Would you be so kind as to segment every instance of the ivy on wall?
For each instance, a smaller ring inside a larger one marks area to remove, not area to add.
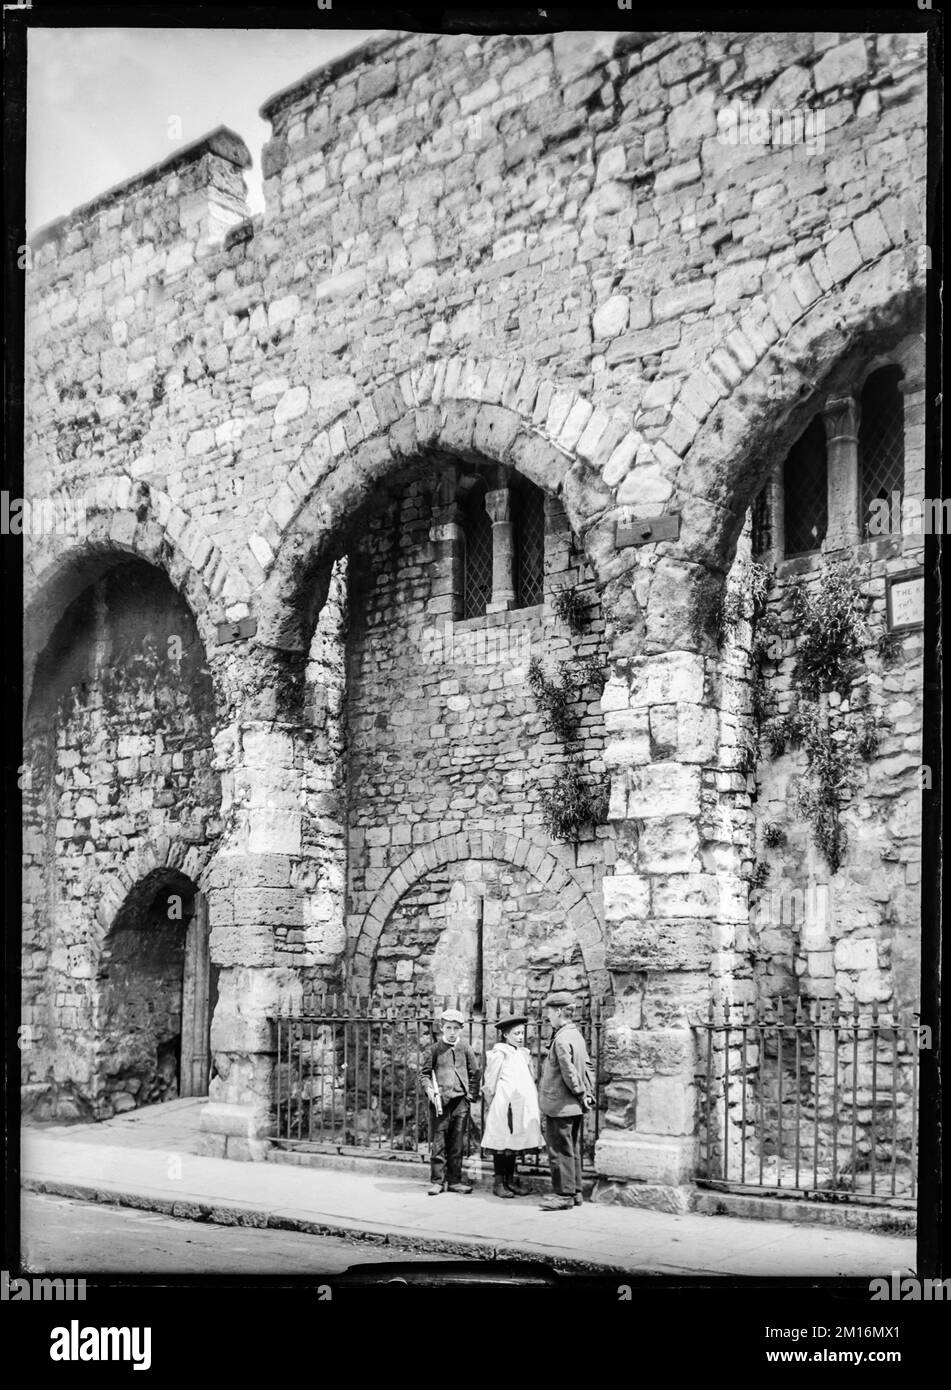
[[[753,716],[759,744],[775,759],[791,748],[803,749],[806,766],[796,794],[795,812],[811,825],[813,841],[834,874],[841,867],[848,844],[841,814],[856,787],[859,759],[870,760],[878,749],[881,735],[877,721],[861,708],[837,717],[830,705],[830,695],[845,701],[854,700],[861,656],[867,641],[865,601],[853,572],[844,565],[824,567],[817,581],[797,584],[791,594],[791,619],[784,632],[796,650],[794,681],[800,696],[796,708],[785,714],[768,716],[764,701],[756,702],[757,679],[766,680],[755,632],[751,657],[753,664]]]
[[[601,824],[607,811],[609,795],[606,779],[596,780],[588,778],[577,756],[572,756],[559,771],[551,786],[538,788],[547,830],[554,838],[566,841],[576,840],[584,826]],[[559,663],[557,678],[548,677],[540,658],[533,658],[529,664],[528,681],[537,706],[544,716],[548,727],[565,745],[573,742],[577,736],[580,720],[577,705],[586,686],[603,687],[604,672],[595,658],[577,658]],[[574,589],[563,589],[555,600],[555,611],[577,636],[585,629],[588,613],[587,606]]]

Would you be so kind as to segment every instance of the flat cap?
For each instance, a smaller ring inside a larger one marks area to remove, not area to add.
[[[460,1011],[453,1009],[444,1009],[440,1015],[440,1020],[444,1022],[454,1022],[460,1024],[464,1024],[466,1020]]]
[[[575,1005],[577,1002],[574,995],[566,991],[555,991],[548,995],[544,1001],[546,1007],[557,1007],[561,1008]]]

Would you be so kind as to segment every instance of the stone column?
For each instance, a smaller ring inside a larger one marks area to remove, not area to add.
[[[769,550],[761,557],[762,563],[773,568],[785,557],[785,501],[782,464],[777,464],[773,469],[766,486],[771,528],[771,538]]]
[[[618,852],[613,874],[603,880],[608,959],[617,1005],[605,1036],[605,1068],[613,1077],[607,1091],[608,1108],[594,1160],[602,1178],[638,1182],[637,1201],[685,1208],[685,1199],[674,1190],[692,1180],[696,1159],[696,1060],[692,1024],[706,1016],[712,975],[730,972],[738,924],[746,919],[746,896],[736,874],[734,853],[720,855],[701,830],[706,814],[702,770],[717,762],[717,714],[708,692],[704,657],[683,649],[619,663],[605,689],[602,706],[610,738],[604,758],[613,776],[609,818],[618,822]]]
[[[513,608],[515,603],[514,570],[514,526],[511,516],[511,491],[506,483],[496,489],[487,491],[485,500],[486,510],[492,522],[493,556],[493,580],[491,601],[487,606],[487,612],[500,612]]]
[[[923,362],[910,368],[899,385],[904,401],[904,424],[905,466],[902,493],[910,497],[923,498],[925,487],[924,463],[925,457],[925,430],[926,408]]]
[[[853,395],[847,394],[828,401],[823,416],[827,445],[827,471],[828,521],[824,549],[833,551],[851,547],[859,543],[864,533],[865,518],[860,518],[860,494],[858,458],[859,403]]]
[[[286,657],[259,649],[253,652],[255,689],[249,692],[234,722],[215,737],[216,760],[222,772],[222,814],[228,830],[207,877],[211,959],[220,967],[218,1000],[211,1026],[211,1048],[217,1072],[209,1084],[209,1101],[202,1110],[201,1125],[205,1153],[242,1159],[264,1157],[271,1128],[275,1055],[274,1028],[269,1020],[283,1008],[300,1008],[302,984],[298,967],[305,938],[304,895],[299,886],[302,851],[302,730],[277,718],[276,691],[287,678]],[[250,651],[242,658],[251,666]]]

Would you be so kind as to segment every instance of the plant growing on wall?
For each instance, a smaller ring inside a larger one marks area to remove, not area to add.
[[[606,779],[589,781],[577,759],[571,759],[558,773],[551,788],[538,788],[546,827],[554,838],[568,841],[576,839],[584,826],[601,823],[606,813],[609,795]],[[588,657],[561,662],[558,666],[558,679],[548,678],[540,658],[533,658],[528,669],[529,684],[539,709],[545,715],[548,726],[563,743],[575,740],[580,720],[576,705],[586,686],[603,687],[604,671],[595,659]]]
[[[550,789],[540,788],[540,796],[547,829],[554,838],[565,841],[576,840],[583,826],[600,824],[607,810],[609,794],[605,779],[597,782],[587,779],[580,765],[574,760],[567,763]]]
[[[856,663],[862,650],[864,635],[864,602],[854,577],[846,568],[837,566],[824,569],[817,583],[811,585],[799,584],[792,594],[792,620],[797,638],[796,678],[803,695],[810,700],[816,700],[821,693],[836,691],[843,697],[847,695],[854,679]]]
[[[800,583],[792,592],[792,618],[786,633],[796,644],[795,680],[801,697],[798,709],[764,720],[760,736],[774,759],[791,747],[802,746],[807,764],[797,792],[796,813],[810,823],[814,842],[835,873],[842,864],[848,841],[840,813],[855,787],[858,759],[871,760],[880,745],[881,730],[874,716],[854,710],[851,717],[831,716],[824,697],[836,692],[843,700],[852,692],[867,634],[865,623],[865,602],[853,573],[844,565],[825,568],[815,583]],[[878,653],[885,660],[888,644],[879,638]]]
[[[880,745],[882,735],[881,728],[877,720],[871,715],[865,715],[855,735],[857,752],[864,761],[870,761],[875,755]]]
[[[559,680],[549,679],[539,658],[534,658],[529,662],[528,675],[529,684],[539,709],[545,715],[550,729],[565,743],[572,741],[578,732],[579,716],[574,707],[585,685],[603,685],[603,671],[593,658],[585,658],[559,663]]]
[[[575,587],[567,587],[560,590],[555,596],[553,602],[553,607],[556,614],[569,628],[574,635],[581,635],[587,626],[588,616],[588,606]]]
[[[898,633],[888,630],[884,630],[879,635],[876,642],[876,653],[884,666],[890,666],[897,658],[901,651],[901,638]]]
[[[750,657],[751,669],[750,707],[758,746],[761,732],[772,707],[766,672],[766,663],[773,659],[776,638],[780,635],[778,619],[768,606],[769,593],[774,577],[773,571],[755,561],[748,568],[745,575],[744,614],[749,620],[751,629]]]
[[[774,716],[762,728],[762,738],[767,746],[771,757],[775,759],[783,755],[788,747],[797,747],[801,739],[802,730],[797,712],[792,711],[786,714]]]
[[[847,727],[831,732],[817,705],[806,705],[801,713],[802,743],[806,758],[806,775],[801,781],[797,794],[796,813],[811,823],[814,842],[827,861],[832,872],[837,872],[842,863],[847,845],[847,835],[841,823],[841,809],[847,802],[855,784],[855,732]]]
[[[742,616],[742,595],[738,588],[724,580],[722,576],[705,571],[695,583],[692,628],[695,641],[699,642],[702,636],[707,635],[720,650],[731,636],[736,625]]]
[[[772,821],[767,821],[763,827],[763,842],[766,847],[771,848],[777,847],[785,843],[786,839],[786,832],[780,824]]]

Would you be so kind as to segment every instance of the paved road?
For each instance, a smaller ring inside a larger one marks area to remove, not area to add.
[[[21,1238],[24,1267],[36,1273],[184,1273],[275,1274],[338,1273],[362,1263],[435,1261],[444,1258],[430,1252],[408,1251],[376,1243],[250,1227],[228,1227],[171,1218],[157,1213],[26,1192],[21,1195]]]

